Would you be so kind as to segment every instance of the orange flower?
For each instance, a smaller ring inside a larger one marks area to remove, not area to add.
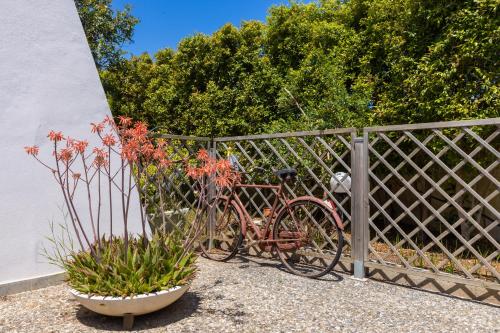
[[[60,141],[64,139],[62,132],[56,132],[52,130],[51,130],[47,136],[50,140],[55,142]]]
[[[96,123],[91,123],[91,131],[92,133],[96,133],[100,134],[104,128],[104,124],[102,121],[101,123],[94,124]]]
[[[132,123],[132,119],[130,117],[122,116],[118,116],[120,126],[127,127]]]
[[[143,156],[147,158],[150,158],[155,152],[154,147],[151,142],[146,142],[141,146],[140,151]]]
[[[189,166],[187,166],[186,171],[187,175],[192,178],[195,179],[201,178],[202,174],[201,170],[195,167]]]
[[[83,154],[88,145],[88,142],[85,140],[77,141],[79,140],[72,140],[71,145],[73,149],[77,152],[81,154]]]
[[[215,174],[215,182],[218,187],[229,187],[240,181],[240,174],[234,171],[229,160],[217,160],[209,156],[208,152],[203,149],[198,152],[197,157],[198,167],[190,165],[186,165],[186,172],[188,176],[194,179],[199,179],[205,176],[211,176]]]
[[[25,151],[27,154],[35,156],[38,155],[39,151],[39,147],[35,145],[36,146],[28,146],[24,147]]]
[[[71,147],[68,147],[61,149],[57,157],[59,159],[67,163],[68,162],[72,159],[73,155],[73,152]]]
[[[161,167],[166,168],[167,168],[171,165],[171,161],[165,158],[161,158],[160,160],[159,158],[159,163]]]
[[[99,167],[106,165],[108,155],[104,149],[99,148],[95,147],[92,152],[96,155],[93,162],[94,166]]]
[[[143,122],[139,121],[135,122],[134,126],[125,132],[126,136],[133,140],[135,140],[138,142],[142,143],[147,141],[147,135],[148,133],[147,124]]]
[[[122,159],[132,162],[137,160],[138,150],[139,147],[136,141],[128,141],[122,148]]]
[[[217,175],[215,180],[217,185],[221,187],[223,187],[232,186],[235,182],[239,181],[239,174],[235,172],[232,170],[230,162],[227,160],[219,160],[216,165],[216,169]]]
[[[73,173],[72,176],[75,180],[79,179],[81,175],[80,173]]]
[[[158,161],[164,159],[166,157],[166,153],[165,152],[161,147],[157,147],[154,151],[153,155],[153,159],[158,160]]]
[[[110,125],[114,125],[114,121],[113,118],[108,115],[106,115],[102,123],[106,124],[106,123]]]
[[[208,160],[209,156],[208,151],[204,149],[200,149],[197,155],[197,158],[200,160]]]
[[[107,157],[107,153],[104,149],[96,147],[94,147],[93,152],[96,156]]]
[[[112,134],[108,134],[104,136],[102,141],[104,145],[108,146],[114,146],[116,143],[116,139]]]

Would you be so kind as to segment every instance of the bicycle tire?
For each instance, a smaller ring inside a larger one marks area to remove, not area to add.
[[[213,200],[204,210],[202,218],[207,221],[204,231],[201,236],[200,245],[203,255],[212,260],[219,261],[226,261],[231,259],[237,254],[243,240],[242,225],[243,218],[233,202],[225,197],[221,197],[217,201]],[[216,214],[215,219],[215,234],[213,228],[211,233],[211,228],[209,222],[209,214]],[[232,217],[232,222],[228,221],[227,225],[220,229],[219,228],[224,221],[223,216]],[[231,215],[224,214],[224,208],[227,204],[227,210]],[[222,212],[224,216],[216,215]],[[217,230],[224,234],[217,234]]]
[[[340,258],[344,241],[342,231],[336,222],[330,208],[320,201],[306,199],[292,201],[289,206],[290,210],[285,208],[279,214],[274,225],[273,232],[273,237],[275,241],[274,247],[283,265],[292,273],[301,276],[312,278],[317,278],[329,273],[338,262]],[[313,254],[315,250],[318,252],[315,257]],[[319,223],[317,219],[322,219]]]

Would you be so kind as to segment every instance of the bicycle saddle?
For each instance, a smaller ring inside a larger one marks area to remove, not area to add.
[[[283,181],[290,180],[294,179],[297,175],[297,171],[295,169],[291,168],[292,169],[283,169],[275,171],[274,174],[282,179]]]

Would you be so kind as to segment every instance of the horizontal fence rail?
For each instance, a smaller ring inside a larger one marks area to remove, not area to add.
[[[207,149],[211,155],[221,159],[228,159],[235,168],[242,172],[243,183],[273,184],[279,180],[272,173],[280,169],[293,168],[298,172],[297,182],[285,186],[291,198],[308,195],[334,201],[345,225],[344,269],[353,270],[356,277],[364,277],[365,269],[389,268],[402,272],[494,289],[499,303],[500,277],[500,118],[489,119],[370,127],[359,130],[353,128],[215,138],[168,135],[157,135],[171,144],[169,153],[172,160],[194,157],[200,149]],[[182,230],[188,223],[196,203],[196,184],[186,176],[182,165],[177,165],[169,174],[151,177],[161,178],[153,192],[152,201],[147,203],[151,223],[165,231],[173,229]],[[252,219],[264,220],[264,209],[271,205],[274,194],[271,189],[241,188],[239,194]],[[352,177],[352,186],[335,192],[329,182],[339,171]],[[267,172],[254,172],[255,167],[264,168]],[[264,255],[258,247],[253,247],[256,254]]]
[[[343,129],[331,129],[310,131],[290,132],[283,133],[265,134],[253,135],[243,136],[221,137],[212,139],[215,142],[238,141],[247,140],[272,139],[277,139],[295,137],[308,137],[315,136],[319,137],[327,135],[342,134],[353,133],[357,132],[355,128],[347,128]]]

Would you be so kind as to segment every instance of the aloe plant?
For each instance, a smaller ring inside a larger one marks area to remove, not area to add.
[[[88,140],[77,140],[57,131],[50,131],[47,136],[52,143],[52,162],[41,160],[38,146],[24,146],[25,152],[50,171],[61,191],[69,221],[63,228],[63,238],[55,237],[52,225],[52,249],[44,252],[50,261],[66,270],[70,286],[83,293],[107,296],[129,296],[160,291],[187,283],[193,277],[195,270],[193,249],[206,223],[201,213],[206,209],[208,189],[212,181],[218,188],[228,186],[238,178],[238,174],[233,172],[229,161],[214,159],[204,148],[195,156],[185,156],[180,160],[171,160],[169,152],[176,150],[165,139],[157,138],[148,131],[146,123],[126,117],[118,117],[118,122],[107,116],[103,121],[91,124],[91,132],[98,136],[98,146],[91,148]],[[155,199],[155,190],[159,193],[161,211],[164,215],[162,189],[165,185],[165,175],[170,172],[173,163],[181,163],[187,175],[198,183],[199,193],[192,222],[185,228],[166,233],[155,233],[150,240],[147,233],[148,213],[148,203]],[[131,205],[136,205],[140,213],[141,233],[136,235],[129,233],[129,214]],[[118,204],[121,208],[121,214],[114,214],[113,195],[118,191]],[[109,220],[109,230],[102,228],[101,221]],[[112,227],[117,223],[122,225],[123,234]],[[133,200],[132,191],[138,191],[138,200]],[[76,205],[81,199],[88,205]],[[88,210],[88,214],[81,212],[82,207]]]
[[[196,269],[195,265],[196,255],[192,252],[186,253],[181,238],[173,234],[165,235],[157,233],[145,243],[141,235],[134,238],[131,234],[126,248],[124,237],[115,237],[111,240],[103,237],[100,242],[101,249],[99,257],[95,258],[91,251],[73,251],[66,255],[60,255],[65,251],[59,251],[57,255],[48,256],[51,261],[65,269],[69,285],[76,290],[90,295],[113,296],[131,296],[156,292],[188,283],[194,276]]]

